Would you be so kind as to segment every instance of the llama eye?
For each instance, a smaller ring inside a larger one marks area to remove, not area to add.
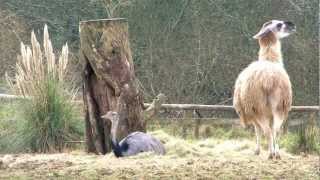
[[[279,29],[282,27],[282,23],[278,23],[277,26],[278,30]]]
[[[120,48],[118,47],[113,47],[112,51],[111,52],[112,55],[115,55],[120,53]]]

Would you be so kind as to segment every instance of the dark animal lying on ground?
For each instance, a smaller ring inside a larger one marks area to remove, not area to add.
[[[156,153],[161,155],[165,154],[165,149],[162,143],[151,135],[141,132],[135,132],[131,133],[126,137],[119,142],[117,142],[116,137],[116,135],[118,127],[119,117],[119,113],[110,111],[106,113],[108,114],[103,115],[102,118],[111,122],[111,143],[113,151],[116,157],[130,156],[135,155],[141,152],[147,152],[152,151]]]

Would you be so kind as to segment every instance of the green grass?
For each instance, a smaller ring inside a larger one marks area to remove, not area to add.
[[[12,137],[12,135],[16,133],[16,120],[16,107],[15,109],[17,102],[4,102],[2,101],[0,105],[0,153],[9,152],[6,150],[8,150],[11,143],[10,140]]]
[[[69,93],[62,92],[52,85],[47,85],[46,101],[39,101],[40,97],[34,100],[2,101],[0,105],[0,153],[40,152],[57,151],[62,150],[66,145],[70,148],[80,147],[76,144],[66,144],[65,141],[74,140],[81,140],[84,136],[84,128],[83,117],[79,116],[80,108],[71,104],[72,102],[65,97]]]
[[[25,152],[32,151],[37,146],[41,146],[41,141],[45,141],[37,138],[43,133],[43,137],[53,136],[49,139],[51,144],[55,144],[55,140],[62,138],[64,141],[71,140],[79,140],[84,138],[84,124],[83,117],[79,116],[81,109],[77,107],[63,109],[66,105],[63,97],[58,98],[55,94],[54,106],[51,107],[51,111],[44,111],[45,107],[39,106],[32,106],[25,102],[10,102],[0,105],[0,152]],[[320,153],[319,132],[319,127],[311,125],[310,123],[305,126],[301,126],[296,130],[292,130],[280,137],[280,149],[285,148],[288,152],[298,154],[302,152],[309,153]],[[205,123],[200,126],[200,139],[218,139],[221,141],[231,139],[249,139],[255,142],[255,136],[253,130],[249,129],[245,129],[238,127],[229,127],[219,126],[209,123]],[[179,144],[192,143],[197,142],[197,140],[194,136],[194,127],[192,126],[192,122],[186,122],[186,137],[182,139],[183,126],[182,121],[171,121],[162,122],[156,120],[148,122],[148,131],[156,131],[160,130],[175,137],[177,141],[182,141]],[[36,118],[36,115],[45,116],[45,114],[56,114],[47,121],[42,121]],[[65,122],[68,128],[68,132],[59,130]],[[44,128],[38,128],[45,125],[45,126],[49,125],[47,132],[38,130]],[[181,151],[182,154],[189,152],[193,152],[192,148],[189,148],[185,151]],[[265,138],[263,138],[262,144],[266,149],[267,143]],[[60,121],[59,117],[62,117],[66,119]],[[54,134],[48,134],[49,130]],[[59,133],[59,137],[53,135]],[[29,116],[29,121],[25,119]],[[60,116],[65,113],[67,115]],[[185,146],[190,147],[190,144]],[[67,135],[60,135],[64,133]],[[25,109],[22,107],[28,107]]]
[[[222,125],[217,125],[217,124],[206,121],[201,124],[199,128],[199,138],[203,139],[213,137],[221,139],[232,139],[245,138],[249,138],[253,136],[253,131],[244,129],[240,127],[232,126],[233,127]],[[147,126],[148,131],[162,130],[169,134],[173,135],[174,136],[190,140],[192,140],[195,138],[194,135],[195,128],[194,125],[194,121],[186,120],[156,120],[156,119],[148,122],[148,128]]]
[[[288,152],[296,154],[300,154],[301,152],[315,154],[313,153],[320,154],[320,129],[311,118],[311,124],[310,122],[295,129],[291,130],[286,134],[280,136],[279,144],[281,149],[283,148],[287,150]],[[255,135],[253,129],[254,128],[244,129],[240,127],[235,127],[216,125],[207,121],[200,126],[199,139],[216,138],[221,140],[236,139],[249,139],[255,142]],[[178,138],[184,138],[187,142],[192,142],[196,140],[193,134],[194,132],[194,127],[192,123],[187,121],[182,120],[176,121],[167,122],[162,122],[158,120],[154,120],[149,122],[148,126],[148,130],[153,131],[157,130],[161,130]],[[267,149],[267,142],[265,137],[263,135],[262,142],[262,146]],[[183,128],[184,126],[186,130],[184,132]],[[183,133],[187,135],[183,136]]]
[[[27,100],[14,102],[10,102],[0,105],[0,153],[38,152],[54,152],[63,150],[66,145],[64,141],[83,139],[84,131],[84,126],[82,118],[77,113],[73,106],[61,94],[59,95],[52,92],[47,94],[51,97],[51,103],[40,103],[36,100]]]
[[[44,93],[36,97],[29,101],[25,101],[25,103],[21,105],[22,115],[21,119],[23,119],[20,124],[23,126],[18,127],[20,139],[23,140],[18,143],[25,147],[29,147],[32,152],[43,152],[62,151],[65,143],[63,142],[70,140],[75,140],[80,137],[75,135],[81,133],[75,124],[77,124],[72,120],[75,115],[73,111],[73,106],[71,100],[66,96],[63,88],[61,88],[59,83],[52,79],[48,79],[43,85],[44,86],[43,91]]]
[[[286,151],[293,153],[298,154],[302,152],[307,153],[313,153],[320,154],[320,128],[314,124],[310,123],[306,124],[308,125],[302,125],[298,127],[298,129],[293,132],[290,132],[283,136],[280,141],[280,146],[282,146],[288,150]]]
[[[16,153],[39,152],[54,152],[61,151],[68,145],[68,148],[74,148],[77,144],[67,144],[66,141],[73,140],[81,140],[84,136],[84,130],[83,121],[79,116],[70,117],[74,112],[67,112],[62,118],[64,119],[57,118],[58,114],[42,119],[35,117],[38,115],[42,116],[45,114],[52,114],[56,112],[42,112],[34,110],[34,107],[28,103],[9,105],[8,106],[20,109],[27,108],[19,112],[13,112],[16,114],[11,114],[13,118],[5,118],[1,117],[0,122],[0,153]],[[1,108],[0,111],[2,112],[7,108]]]

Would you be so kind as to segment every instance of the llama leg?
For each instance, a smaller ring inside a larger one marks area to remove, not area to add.
[[[260,147],[261,135],[261,131],[260,127],[256,124],[253,126],[255,127],[256,141],[256,148],[254,153],[255,155],[259,155],[260,153]]]
[[[267,137],[268,141],[269,153],[268,159],[273,159],[273,158],[275,155],[275,148],[274,150],[275,146],[274,143],[274,139],[272,131],[270,127],[266,130],[266,132],[265,133]]]
[[[269,123],[268,119],[262,119],[262,120],[258,122],[265,135],[267,138],[268,143],[269,153],[268,159],[273,159],[274,155],[275,157],[274,140],[272,130],[269,124]]]
[[[283,106],[283,101],[285,100],[281,100],[282,96],[282,90],[280,89],[276,89],[273,94],[269,96],[269,101],[271,105],[272,115],[273,115],[272,128],[272,132],[274,140],[275,158],[280,160],[279,147],[278,143],[279,137],[276,136],[280,133],[280,131],[281,127],[286,117],[287,113],[287,112],[284,111]]]
[[[277,114],[275,114],[273,120],[273,125],[272,129],[273,133],[275,149],[275,155],[276,159],[280,159],[279,148],[279,147],[278,143],[280,130],[283,122],[283,118]],[[278,133],[278,138],[277,136]]]
[[[277,136],[277,132],[273,129],[273,136],[274,146],[274,150],[275,158],[277,159],[281,159],[280,155],[279,150],[278,140],[276,134]]]

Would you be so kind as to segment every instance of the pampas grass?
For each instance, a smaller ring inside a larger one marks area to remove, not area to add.
[[[53,50],[52,44],[49,35],[47,26],[45,24],[43,36],[43,50],[41,47],[33,31],[31,34],[31,47],[27,46],[21,42],[21,53],[18,58],[15,77],[11,78],[7,75],[7,80],[12,90],[15,94],[24,96],[28,99],[22,103],[17,108],[22,111],[17,122],[17,128],[18,132],[13,143],[22,151],[41,152],[50,152],[61,151],[64,149],[65,141],[70,140],[78,139],[80,133],[76,125],[80,123],[74,122],[74,108],[72,102],[75,96],[76,92],[74,88],[69,88],[65,81],[68,61],[68,47],[66,43],[62,49],[61,54],[57,60]]]
[[[31,48],[27,46],[21,41],[21,53],[18,57],[18,61],[16,65],[16,74],[14,79],[7,76],[7,80],[12,90],[14,90],[17,94],[25,96],[36,96],[40,94],[41,89],[43,82],[49,79],[56,81],[61,84],[64,81],[67,70],[68,58],[68,45],[66,44],[63,46],[61,54],[58,61],[56,60],[51,41],[49,35],[47,25],[44,26],[43,45],[43,53],[40,46],[33,31],[31,34]],[[15,84],[12,83],[15,82]]]

